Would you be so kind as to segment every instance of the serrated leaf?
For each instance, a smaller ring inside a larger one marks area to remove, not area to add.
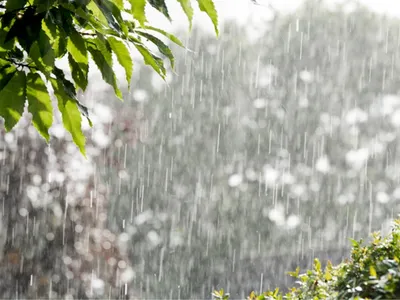
[[[157,10],[163,14],[169,21],[172,21],[170,16],[169,15],[168,9],[166,5],[165,0],[147,0],[151,6],[152,6]]]
[[[136,44],[135,46],[138,50],[142,56],[145,64],[151,66],[164,80],[166,75],[166,70],[163,63],[162,59],[152,54],[148,49],[141,45]]]
[[[67,44],[67,49],[68,51],[72,56],[75,61],[80,64],[87,65],[88,63],[88,58],[86,45],[85,41],[81,35],[75,30],[73,30],[70,35]]]
[[[133,15],[133,16],[143,27],[146,21],[145,9],[146,1],[147,0],[130,0],[131,7],[131,11]]]
[[[60,83],[65,92],[68,96],[69,98],[74,100],[76,103],[80,111],[87,119],[91,127],[92,125],[92,121],[91,121],[89,116],[88,109],[84,105],[79,102],[76,96],[76,89],[73,84],[72,82],[65,78],[65,76],[64,72],[60,69],[56,67],[55,66],[53,74],[57,77],[56,78]]]
[[[32,115],[32,122],[34,126],[38,131],[46,140],[48,142],[50,138],[48,131],[52,124],[53,120],[53,110],[50,97],[48,91],[44,82],[38,73],[29,73],[27,76],[27,82],[26,93],[28,101],[28,110]]]
[[[123,42],[119,40],[114,37],[108,37],[108,41],[109,43],[111,48],[115,54],[118,60],[118,61],[125,70],[127,83],[128,83],[128,88],[130,85],[133,68],[133,62],[130,54],[126,46]]]
[[[184,12],[188,19],[189,23],[189,28],[191,31],[192,27],[193,13],[193,9],[191,5],[191,0],[177,0],[180,4]]]
[[[87,107],[79,102],[80,101],[76,100],[77,105],[81,113],[81,114],[85,116],[91,128],[93,125],[93,124],[89,116],[89,112]]]
[[[96,0],[94,1],[107,20],[108,24],[110,27],[118,32],[121,32],[121,26],[124,26],[122,18],[120,14],[120,10],[110,1],[106,0]]]
[[[11,11],[23,8],[27,2],[27,0],[9,0],[7,1],[6,2],[6,12]]]
[[[88,70],[89,72],[88,64],[77,63],[72,56],[70,52],[68,55],[68,60],[71,72],[72,77],[77,86],[83,90],[84,91],[86,90],[88,83]]]
[[[216,34],[218,37],[219,32],[218,27],[218,17],[217,12],[215,8],[214,2],[211,0],[197,0],[200,10],[204,12],[208,15],[212,22],[213,23]]]
[[[86,140],[81,127],[81,114],[79,110],[78,106],[75,100],[70,97],[64,90],[63,85],[57,80],[51,77],[50,81],[53,87],[55,95],[58,101],[58,108],[61,113],[64,127],[71,135],[74,142],[78,147],[81,153],[86,157],[85,150],[85,144]]]
[[[157,46],[157,47],[161,54],[162,54],[167,57],[170,61],[172,68],[174,68],[175,60],[172,52],[170,48],[162,41],[156,37],[150,34],[144,32],[140,32],[139,34],[147,39]]]
[[[145,29],[151,30],[159,33],[163,35],[169,39],[176,44],[184,48],[184,44],[174,35],[167,32],[161,29],[155,27],[149,26],[145,26]]]
[[[102,75],[102,77],[104,81],[112,86],[117,97],[122,100],[122,94],[118,87],[115,74],[113,68],[112,70],[112,65],[105,57],[102,53],[102,52],[90,45],[88,49],[95,63],[99,69]]]
[[[72,99],[76,99],[76,89],[74,85],[70,81],[65,78],[65,76],[64,72],[60,69],[56,67],[54,67],[53,73],[62,86],[66,94]]]
[[[91,11],[93,16],[100,24],[104,26],[108,26],[108,23],[106,18],[102,12],[96,4],[92,1],[88,4],[87,8]]]
[[[4,124],[7,131],[10,131],[17,123],[23,114],[26,97],[26,76],[24,72],[20,71],[14,71],[12,77],[0,92],[0,116],[4,118]]]

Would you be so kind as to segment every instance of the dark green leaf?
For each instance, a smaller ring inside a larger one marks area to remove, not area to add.
[[[33,0],[32,5],[36,6],[36,12],[38,13],[48,11],[56,2],[56,0]]]
[[[27,82],[26,93],[28,101],[28,109],[32,116],[32,122],[38,131],[46,140],[48,142],[50,137],[48,131],[52,124],[53,120],[53,110],[50,97],[45,84],[39,74],[35,73],[29,73],[27,76]]]
[[[123,21],[121,16],[120,11],[111,1],[107,0],[95,0],[95,2],[99,9],[100,9],[104,16],[107,20],[110,27],[118,32],[121,32],[121,25],[123,25]]]
[[[68,60],[71,72],[72,77],[74,81],[78,87],[85,91],[88,84],[88,73],[89,67],[88,69],[88,64],[77,63],[74,59],[70,53],[68,55]]]
[[[96,48],[89,44],[89,45],[88,49],[95,63],[99,69],[105,82],[111,85],[113,88],[115,92],[116,96],[122,100],[122,94],[117,85],[116,77],[114,72],[112,68],[112,63],[109,62],[107,58],[103,55],[103,53]]]
[[[91,128],[93,125],[93,124],[89,116],[89,112],[87,107],[82,104],[77,100],[76,101],[76,102],[81,113],[83,115],[86,117]]]
[[[163,14],[170,21],[172,21],[170,16],[169,15],[168,10],[166,5],[165,0],[148,0],[148,1],[150,4],[152,6]]]
[[[65,76],[64,72],[60,69],[56,67],[55,67],[53,71],[53,73],[56,77],[56,78],[60,83],[60,84],[69,98],[74,99],[76,99],[76,89],[72,82],[71,82],[65,78]]]
[[[9,81],[0,92],[0,116],[4,118],[4,122],[6,130],[9,131],[15,126],[23,114],[26,97],[26,76],[24,72],[20,71],[15,71],[12,77]]]
[[[14,74],[16,71],[16,67],[6,60],[0,59],[0,91],[4,88],[13,77],[16,74]]]
[[[55,23],[52,22],[50,18],[45,18],[42,22],[42,29],[48,37],[50,41],[51,45],[52,48],[54,52],[54,56],[57,58],[64,56],[64,55],[67,51],[67,38],[65,32],[57,27]]]
[[[16,47],[14,49],[8,52],[9,56],[9,58],[13,59],[14,60],[20,61],[24,58],[24,54],[22,50]]]
[[[11,11],[20,9],[24,7],[27,2],[27,0],[10,0],[6,1],[6,11]]]
[[[157,46],[158,50],[169,59],[171,64],[172,68],[174,68],[175,60],[172,52],[170,48],[162,41],[156,37],[150,34],[144,32],[140,32],[139,34],[144,37],[146,38]]]
[[[165,36],[171,40],[173,42],[178,45],[182,47],[184,47],[183,43],[174,35],[167,32],[161,29],[155,27],[149,26],[147,26],[144,28],[150,30],[155,31]]]
[[[143,57],[145,64],[146,64],[150,66],[164,79],[165,79],[166,73],[165,67],[162,59],[154,55],[145,47],[141,45],[136,44],[135,46]]]
[[[5,39],[5,43],[14,39],[17,38],[20,45],[24,49],[29,52],[32,44],[39,39],[41,28],[41,22],[44,17],[44,13],[36,14],[35,9],[30,7],[30,8],[26,9],[22,17],[16,19],[16,20],[10,29]]]

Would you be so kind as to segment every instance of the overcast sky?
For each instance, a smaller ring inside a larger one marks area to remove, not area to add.
[[[268,17],[270,13],[268,6],[269,3],[275,8],[281,11],[290,11],[296,9],[304,0],[257,0],[258,5],[254,4],[251,0],[215,0],[219,16],[221,22],[228,19],[234,19],[241,23],[245,23],[250,17],[252,21],[261,20]],[[156,24],[163,27],[170,29],[170,28],[186,26],[188,25],[186,18],[176,0],[167,0],[167,4],[169,8],[173,23],[171,24],[157,12],[151,8],[147,9],[148,18]],[[400,1],[396,0],[357,0],[366,5],[377,12],[389,14],[393,16],[400,16]],[[194,23],[200,25],[207,30],[211,31],[214,29],[204,13],[199,12],[194,2],[193,5],[196,9],[194,17]],[[325,0],[329,3],[342,2],[357,2],[357,1],[345,0]]]

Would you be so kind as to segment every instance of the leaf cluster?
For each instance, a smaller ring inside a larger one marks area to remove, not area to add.
[[[259,295],[253,291],[248,297],[248,300],[279,300],[286,299],[290,300],[299,299],[351,299],[358,300],[377,299],[400,299],[400,219],[396,219],[394,223],[392,231],[388,236],[383,237],[378,233],[373,233],[372,240],[369,245],[364,245],[362,241],[351,240],[352,244],[351,258],[334,267],[329,261],[324,269],[322,267],[320,261],[315,258],[313,268],[301,274],[299,268],[287,274],[297,279],[297,286],[292,288],[286,294],[282,293],[277,289],[265,292]],[[213,292],[214,299],[229,299],[229,294],[225,294],[222,290]]]
[[[92,59],[100,71],[105,82],[111,85],[117,97],[122,100],[122,93],[118,85],[114,69],[114,56],[124,69],[129,87],[132,78],[133,64],[131,53],[135,49],[141,54],[145,63],[150,66],[164,79],[167,74],[163,58],[166,57],[174,68],[174,57],[170,48],[159,36],[165,37],[174,43],[183,46],[178,38],[162,29],[153,27],[146,19],[145,8],[147,3],[154,7],[170,20],[170,16],[164,0],[31,0],[2,0],[0,6],[0,114],[4,121],[4,126],[8,132],[16,125],[23,114],[26,102],[28,110],[32,115],[33,125],[48,142],[50,138],[49,131],[53,121],[53,108],[49,91],[53,90],[64,126],[71,133],[73,141],[85,155],[85,138],[81,129],[82,116],[87,117],[91,126],[87,108],[77,100],[77,91],[87,89],[89,74],[89,59]],[[212,0],[198,0],[199,8],[209,15],[218,34],[217,14]],[[193,10],[190,0],[178,0],[191,25],[193,16]],[[63,58],[68,60],[72,80],[68,79],[64,71],[56,66],[56,61]],[[151,44],[156,46],[160,55],[149,49]]]

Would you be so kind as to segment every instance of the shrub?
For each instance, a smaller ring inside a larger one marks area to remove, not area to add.
[[[371,242],[365,246],[362,239],[361,241],[351,240],[352,246],[351,258],[334,267],[329,261],[323,269],[319,260],[315,258],[313,268],[301,274],[299,268],[288,274],[298,279],[297,286],[292,288],[285,294],[276,289],[272,291],[267,291],[259,295],[253,292],[248,296],[248,300],[314,299],[400,299],[400,219],[396,219],[391,232],[387,237],[382,237],[379,232],[373,233]],[[229,295],[222,290],[213,292],[214,299],[229,299]]]

